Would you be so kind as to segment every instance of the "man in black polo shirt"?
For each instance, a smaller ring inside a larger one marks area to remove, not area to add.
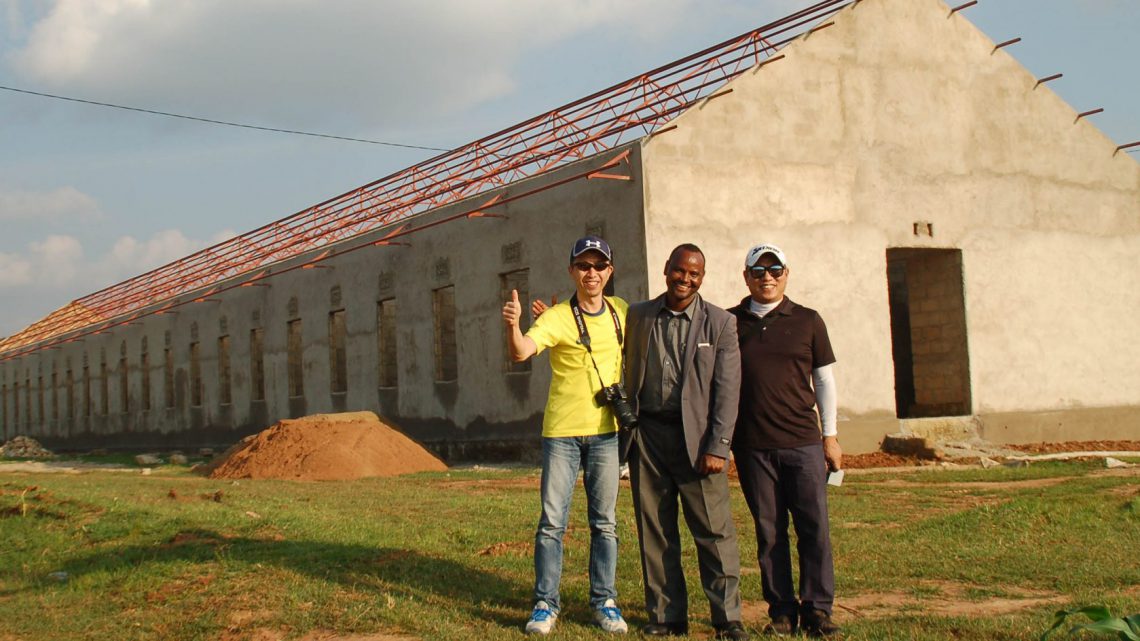
[[[827,513],[826,484],[827,472],[841,469],[842,451],[837,440],[835,383],[831,369],[835,359],[824,322],[816,311],[798,305],[783,295],[790,275],[784,253],[776,246],[761,244],[748,251],[743,274],[751,295],[729,310],[737,319],[742,365],[740,409],[732,447],[743,492],[755,522],[764,597],[772,620],[763,632],[775,635],[794,634],[799,627],[812,636],[834,636],[841,631],[831,620],[834,591],[834,574]],[[793,585],[788,527],[790,514],[796,532],[800,579],[798,596]]]

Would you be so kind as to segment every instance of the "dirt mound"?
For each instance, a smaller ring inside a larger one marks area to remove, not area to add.
[[[1011,444],[1004,447],[1032,454],[1043,454],[1079,452],[1114,451],[1140,451],[1140,441],[1125,441],[1080,441],[1053,443],[1046,442],[1023,444]]]
[[[21,435],[13,438],[0,447],[0,457],[7,458],[30,458],[34,459],[53,458],[55,455],[50,451],[42,447],[40,443],[34,439],[26,436]]]
[[[348,480],[370,477],[385,477],[423,471],[442,471],[448,469],[445,464],[418,444],[381,420],[373,412],[354,412],[339,414],[316,415],[295,419],[284,420],[257,434],[247,437],[217,458],[203,472],[211,478],[239,479]]]

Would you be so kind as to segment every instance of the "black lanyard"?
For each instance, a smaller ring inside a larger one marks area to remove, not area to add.
[[[578,301],[576,292],[571,298],[569,302],[577,327],[581,344],[592,354],[590,337]],[[623,339],[620,321],[615,309],[610,302],[603,297],[603,302],[609,311],[614,324],[616,334],[619,348],[623,346]]]
[[[606,385],[595,360],[592,354],[591,341],[583,315],[578,302],[576,292],[570,299],[569,304],[578,329],[580,342],[585,348],[598,375],[601,386],[605,389]],[[620,321],[615,309],[610,302],[603,297],[603,302],[609,311],[614,324],[619,349],[623,347],[623,339]]]

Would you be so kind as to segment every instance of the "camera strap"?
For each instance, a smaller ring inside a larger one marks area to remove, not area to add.
[[[606,385],[595,360],[592,354],[591,341],[587,327],[578,300],[576,292],[570,299],[569,304],[578,330],[580,343],[584,346],[598,376],[601,385],[604,389]],[[623,338],[620,320],[613,305],[603,297],[603,301],[610,314],[613,321],[619,348],[623,348]]]

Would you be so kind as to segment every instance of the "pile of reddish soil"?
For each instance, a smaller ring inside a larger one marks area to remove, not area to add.
[[[1134,451],[1140,452],[1140,441],[1073,441],[1071,442],[1046,442],[1026,444],[1004,444],[1000,447],[1032,454],[1049,454],[1075,452]],[[845,454],[843,458],[843,467],[850,469],[930,465],[933,461],[877,451],[868,453],[851,455]],[[978,458],[963,459],[949,459],[958,464],[977,464]]]
[[[445,464],[421,446],[381,420],[373,412],[353,412],[340,414],[317,415],[282,421],[259,433],[246,438],[225,452],[203,471],[211,478],[238,479],[344,480],[372,477],[385,477],[424,471],[442,471],[448,469]]]
[[[1073,442],[1017,444],[1003,446],[1031,454],[1048,454],[1074,452],[1085,452],[1140,451],[1140,441],[1077,441]]]
[[[916,457],[910,457],[879,451],[867,453],[850,455],[845,453],[842,460],[843,467],[849,469],[860,469],[890,467],[917,466],[922,464],[921,460]]]

